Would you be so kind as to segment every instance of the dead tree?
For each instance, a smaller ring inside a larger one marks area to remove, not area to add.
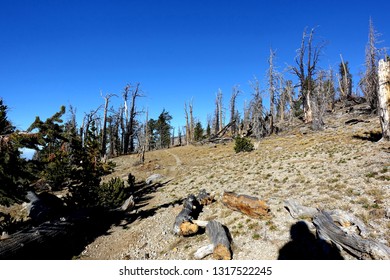
[[[262,95],[258,79],[255,76],[254,80],[250,83],[253,90],[253,97],[251,101],[249,111],[250,109],[250,122],[252,126],[252,130],[254,135],[257,139],[259,139],[265,136],[264,113],[264,109]]]
[[[325,77],[326,73],[324,71],[320,71],[320,72],[316,81],[315,80],[315,84],[311,100],[311,105],[313,114],[312,125],[313,130],[322,130],[324,126],[324,117],[327,106],[327,101],[326,82]]]
[[[341,62],[339,66],[339,75],[338,79],[340,96],[340,100],[345,102],[346,100],[352,96],[352,76],[349,71],[348,62],[344,62],[342,55],[340,53]]]
[[[314,88],[314,79],[316,72],[320,54],[324,44],[319,44],[313,47],[314,27],[308,34],[305,28],[302,36],[301,45],[297,52],[298,53],[295,59],[296,66],[289,67],[293,74],[297,76],[299,80],[300,92],[303,102],[304,117],[304,121],[308,123],[312,122],[313,118],[313,114],[311,104],[312,93]]]
[[[107,95],[103,97],[102,92],[101,95],[104,99],[105,101],[104,110],[103,123],[101,144],[101,155],[103,158],[106,154],[107,144],[107,117],[109,101],[111,97],[116,96],[115,94],[107,94]]]
[[[369,103],[371,110],[374,111],[378,108],[378,78],[377,63],[379,55],[380,50],[378,50],[376,46],[379,35],[374,28],[374,26],[371,17],[369,20],[369,31],[368,40],[365,51],[365,72],[363,77],[359,83],[361,89],[366,99]]]
[[[190,115],[189,116],[190,120],[189,121],[190,137],[190,142],[193,142],[194,138],[195,123],[193,115],[193,103],[191,99],[191,102],[189,104],[189,111]]]
[[[232,90],[232,93],[230,101],[230,123],[232,123],[232,126],[230,127],[231,135],[234,136],[236,135],[238,129],[238,125],[239,119],[238,113],[236,110],[236,99],[239,93],[240,93],[239,88],[238,86],[234,86]]]
[[[191,142],[191,137],[190,120],[189,116],[188,114],[187,105],[185,102],[184,108],[186,123],[185,128],[186,132],[185,137],[186,143],[188,146]]]
[[[276,85],[275,87],[276,80],[276,74],[274,68],[274,63],[273,61],[275,56],[275,52],[271,48],[270,51],[270,55],[268,61],[269,66],[268,73],[268,89],[270,100],[270,115],[271,113],[273,119],[277,119],[275,117],[276,97]]]
[[[218,132],[218,131],[222,130],[223,126],[223,116],[222,97],[222,93],[221,89],[219,89],[217,95],[216,94],[215,106],[214,125],[214,133],[217,134]]]
[[[379,103],[378,101],[379,107],[379,115],[382,131],[382,139],[386,141],[390,141],[390,60],[386,59],[387,60],[380,60],[378,69],[379,83],[379,92],[378,97]]]
[[[124,116],[125,114],[124,120],[122,120],[123,125],[122,126],[123,132],[122,130],[123,136],[123,153],[126,154],[130,153],[134,151],[134,140],[135,136],[136,116],[138,113],[136,110],[136,99],[142,96],[140,92],[139,83],[137,83],[131,91],[132,86],[130,84],[126,85],[123,93],[124,105]],[[129,95],[131,95],[130,108],[128,103]]]

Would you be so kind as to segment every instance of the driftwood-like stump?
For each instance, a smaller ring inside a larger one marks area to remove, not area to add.
[[[209,221],[206,227],[206,233],[212,243],[212,246],[208,244],[209,248],[213,248],[212,255],[213,253],[213,258],[217,260],[231,260],[232,258],[230,242],[228,235],[225,229],[222,224],[218,222],[213,220],[214,221]]]
[[[390,259],[390,248],[383,244],[377,241],[364,239],[359,236],[355,234],[348,234],[335,224],[330,214],[324,211],[320,211],[313,217],[313,222],[317,230],[318,236],[322,239],[335,244],[347,251],[359,259]]]
[[[254,218],[270,218],[270,209],[267,205],[265,201],[259,200],[258,198],[246,195],[239,195],[233,192],[224,192],[222,199],[222,203],[229,208],[233,210],[238,211],[247,215]]]
[[[297,219],[308,218],[312,219],[319,238],[326,241],[337,245],[338,248],[344,250],[353,256],[359,259],[390,259],[390,248],[385,245],[375,240],[365,239],[369,234],[363,222],[352,214],[346,213],[340,210],[325,211],[316,209],[317,208],[303,206],[294,200],[286,200],[284,203],[285,207],[290,213],[292,217]],[[352,232],[350,230],[352,225],[358,229],[358,233]]]

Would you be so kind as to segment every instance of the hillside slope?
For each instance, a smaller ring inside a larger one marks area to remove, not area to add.
[[[380,129],[378,117],[359,114],[342,109],[327,117],[325,131],[315,132],[302,124],[282,133],[261,140],[258,144],[258,149],[249,153],[235,153],[233,148],[234,144],[193,146],[179,147],[146,153],[146,162],[143,166],[135,164],[138,159],[136,155],[124,156],[114,160],[117,164],[116,171],[109,177],[116,176],[126,178],[130,172],[139,180],[145,180],[149,175],[157,173],[165,176],[161,185],[146,186],[138,192],[136,199],[136,208],[120,225],[111,227],[107,234],[98,238],[85,248],[79,259],[193,259],[193,252],[210,242],[205,234],[200,234],[190,237],[180,237],[172,235],[172,227],[176,216],[182,208],[181,201],[191,193],[197,194],[202,188],[215,195],[216,202],[204,208],[199,219],[204,220],[216,219],[229,229],[233,239],[233,259],[241,260],[250,259],[278,259],[282,248],[286,249],[291,240],[290,231],[298,221],[290,216],[283,203],[287,199],[294,199],[303,205],[329,210],[339,209],[352,214],[361,219],[367,227],[370,238],[380,241],[389,246],[390,240],[388,233],[390,229],[390,143],[376,142]],[[220,198],[224,191],[228,191],[255,196],[266,201],[271,209],[272,216],[271,220],[258,220],[228,209],[221,203]],[[340,255],[347,260],[354,258],[344,251]],[[344,123],[355,118],[363,121],[355,124]]]

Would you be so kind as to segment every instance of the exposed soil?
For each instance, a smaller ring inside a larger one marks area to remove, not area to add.
[[[153,184],[142,189],[135,198],[136,208],[118,225],[111,227],[106,234],[95,239],[77,258],[82,259],[136,259],[183,260],[192,259],[195,251],[209,242],[206,234],[199,234],[189,237],[180,237],[172,234],[172,229],[175,218],[182,208],[182,202],[190,193],[197,194],[202,188],[215,195],[216,201],[202,210],[199,220],[217,220],[228,228],[233,239],[233,259],[239,260],[258,259],[277,259],[281,250],[291,240],[290,233],[292,226],[297,224],[298,220],[292,218],[282,203],[287,199],[295,199],[303,205],[331,210],[340,209],[356,216],[364,222],[369,232],[369,238],[378,240],[390,246],[390,143],[377,142],[380,130],[378,117],[348,113],[341,110],[326,119],[326,129],[315,133],[307,126],[301,124],[288,131],[264,139],[259,142],[255,151],[248,153],[234,153],[233,144],[176,147],[166,150],[146,152],[144,165],[137,165],[137,155],[124,156],[114,159],[117,165],[115,172],[106,178],[118,176],[126,180],[130,172],[141,182],[153,174],[160,174],[164,176],[160,184]],[[272,218],[265,220],[254,219],[226,208],[219,200],[224,191],[231,191],[241,194],[255,196],[266,201],[271,210]],[[354,124],[344,124],[353,117],[365,121]],[[354,258],[342,250],[341,256],[346,259]]]

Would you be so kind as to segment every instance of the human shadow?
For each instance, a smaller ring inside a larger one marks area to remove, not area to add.
[[[290,230],[291,240],[287,243],[279,250],[279,254],[278,259],[281,260],[342,260],[343,258],[340,253],[338,249],[334,246],[321,239],[317,238],[314,234],[311,233],[307,225],[304,221],[300,221],[292,225]]]

